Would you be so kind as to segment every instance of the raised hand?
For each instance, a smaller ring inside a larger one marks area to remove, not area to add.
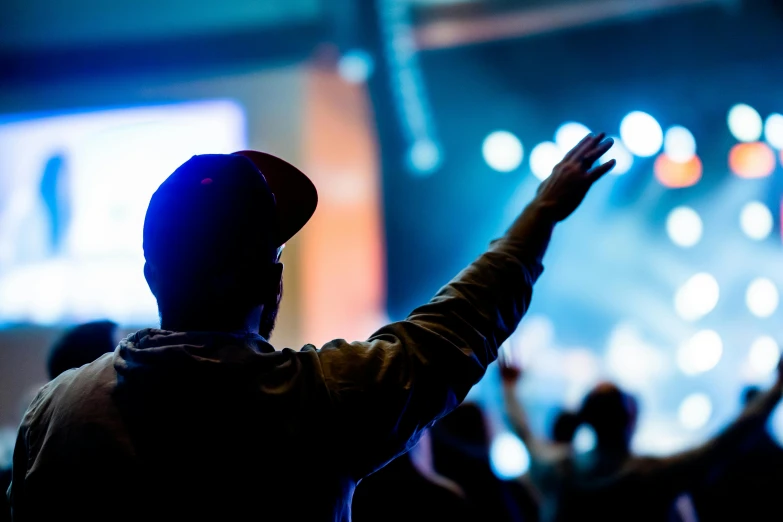
[[[521,377],[522,371],[520,367],[512,361],[511,357],[501,350],[498,360],[501,378],[504,384],[511,385],[516,384]]]
[[[597,135],[590,134],[565,155],[562,161],[555,166],[551,175],[541,183],[537,192],[536,201],[540,207],[549,212],[555,221],[561,221],[568,217],[581,203],[593,183],[613,168],[616,162],[611,160],[592,169],[593,164],[609,150],[614,143],[612,139],[604,139],[606,134],[602,133]]]

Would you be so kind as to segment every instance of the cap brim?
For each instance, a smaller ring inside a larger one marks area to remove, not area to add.
[[[278,247],[283,245],[302,229],[315,212],[318,201],[317,191],[311,180],[301,171],[289,163],[273,155],[258,151],[246,150],[233,153],[249,158],[263,175],[270,189],[275,196],[278,225],[276,240]]]

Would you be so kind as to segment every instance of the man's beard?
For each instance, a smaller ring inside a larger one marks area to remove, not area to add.
[[[269,340],[276,324],[277,314],[278,316],[279,306],[273,307],[265,307],[261,315],[259,322],[259,335],[263,337],[264,339]]]
[[[278,314],[283,293],[282,284],[275,303],[264,306],[259,321],[259,335],[263,337],[264,339],[269,340],[275,327]]]

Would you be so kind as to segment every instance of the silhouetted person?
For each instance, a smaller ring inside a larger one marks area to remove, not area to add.
[[[747,449],[741,457],[729,461],[726,466],[720,469],[703,488],[697,489],[693,495],[700,522],[709,522],[729,520],[771,521],[780,519],[780,496],[783,485],[783,449],[770,435],[767,430],[761,430],[755,439],[749,441]],[[748,387],[743,392],[743,403],[746,407],[764,393],[757,387]]]
[[[71,217],[69,176],[66,159],[63,154],[57,153],[48,159],[45,165],[40,184],[40,192],[46,211],[46,215],[50,230],[49,243],[50,252],[55,255],[60,251],[66,231],[70,223]]]
[[[703,483],[712,472],[729,459],[741,452],[744,446],[758,434],[781,397],[783,390],[783,362],[779,368],[778,379],[773,387],[748,405],[742,415],[718,435],[699,447],[665,458],[638,457],[631,453],[630,444],[637,424],[638,406],[635,399],[611,383],[600,383],[584,398],[579,414],[580,421],[592,427],[596,437],[596,447],[585,454],[576,455],[567,445],[553,445],[533,435],[521,404],[516,397],[516,384],[520,371],[504,358],[502,371],[506,409],[516,432],[525,443],[531,456],[531,478],[543,497],[542,521],[596,520],[607,521],[666,521],[674,517],[687,518],[687,512],[674,504],[684,493]]]
[[[352,508],[352,522],[432,522],[436,520],[445,520],[451,522],[478,522],[485,519],[476,512],[459,485],[438,473],[434,468],[429,432],[425,432],[418,444],[407,454],[396,459],[377,472],[362,480],[357,487],[353,497]]]
[[[554,443],[568,444],[572,444],[576,432],[580,424],[579,417],[576,413],[565,410],[559,410],[555,417],[552,428],[552,439]]]
[[[144,222],[145,277],[158,303],[162,329],[144,329],[123,340],[113,355],[62,375],[43,388],[21,423],[15,454],[11,501],[17,521],[63,519],[84,520],[266,520],[349,521],[351,499],[356,483],[411,448],[425,428],[457,406],[495,358],[499,345],[513,332],[529,304],[533,284],[541,272],[541,260],[555,224],[573,213],[595,180],[612,168],[613,162],[588,170],[612,145],[601,136],[585,138],[540,186],[537,196],[501,239],[408,319],[385,326],[364,342],[331,341],[319,350],[309,344],[300,351],[274,349],[268,342],[282,295],[281,247],[313,216],[317,200],[316,189],[303,173],[282,160],[260,152],[195,156],[175,171],[154,193]]]
[[[47,361],[47,369],[50,381],[65,371],[78,368],[94,361],[105,354],[113,352],[116,347],[116,338],[117,324],[107,320],[86,323],[73,327],[57,340],[50,350]]]
[[[465,403],[432,427],[433,451],[435,469],[460,485],[470,501],[481,515],[482,519],[500,522],[507,521],[536,520],[538,508],[536,500],[523,485],[515,481],[500,480],[493,472],[490,459],[490,437],[483,412],[477,404]]]

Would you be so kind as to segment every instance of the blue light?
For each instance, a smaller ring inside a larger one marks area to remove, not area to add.
[[[591,132],[589,128],[580,123],[574,122],[568,122],[559,127],[555,134],[555,142],[563,153],[565,153],[569,151]]]
[[[504,432],[495,437],[491,445],[490,452],[491,465],[494,472],[499,478],[506,480],[512,479],[521,476],[529,470],[530,460],[529,454],[523,443],[514,435],[508,432]]]
[[[413,171],[418,174],[423,175],[432,173],[440,165],[441,157],[439,147],[431,140],[425,138],[415,141],[409,152],[409,161]]]
[[[535,146],[531,152],[530,157],[530,168],[535,177],[542,181],[548,178],[551,174],[553,169],[557,164],[562,159],[564,155],[560,148],[554,142],[544,142]]]
[[[751,106],[744,104],[737,104],[730,109],[727,119],[729,130],[736,139],[741,142],[754,142],[759,140],[762,134],[763,128],[763,122],[761,117],[757,111]]]
[[[686,163],[692,159],[696,153],[696,144],[695,139],[691,132],[686,128],[682,126],[674,126],[667,129],[664,138],[664,150],[671,160],[678,163]]]
[[[777,113],[769,115],[764,126],[764,132],[765,138],[769,145],[776,149],[783,150],[783,115]]]
[[[374,60],[370,54],[362,50],[351,50],[343,55],[338,62],[338,72],[343,79],[350,83],[364,83],[370,76],[374,69]]]
[[[646,157],[652,156],[658,153],[663,145],[663,132],[659,123],[649,114],[639,111],[634,111],[625,116],[621,123],[620,130],[620,134],[623,141],[628,150],[637,156]]]
[[[487,164],[493,169],[499,172],[509,172],[518,168],[522,161],[524,153],[522,144],[518,138],[510,132],[501,130],[490,133],[485,139],[482,146],[482,154]]]
[[[693,393],[684,399],[680,405],[678,411],[678,417],[681,424],[688,430],[697,430],[703,428],[711,418],[713,409],[712,402],[707,394],[701,393]]]
[[[629,171],[633,165],[634,160],[633,156],[624,145],[619,137],[613,137],[614,143],[612,147],[599,159],[598,164],[603,164],[610,160],[614,159],[616,163],[615,167],[610,172],[610,174],[617,175],[622,175]]]

